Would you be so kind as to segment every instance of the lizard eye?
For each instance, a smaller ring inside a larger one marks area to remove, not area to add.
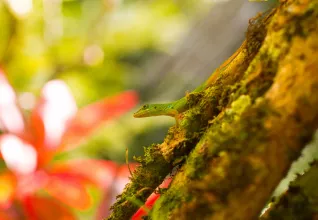
[[[147,109],[148,107],[148,105],[146,104],[144,105],[143,105],[142,109]]]

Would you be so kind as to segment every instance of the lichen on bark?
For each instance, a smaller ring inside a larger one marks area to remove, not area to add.
[[[137,159],[141,164],[113,207],[113,211],[109,219],[129,219],[138,207],[133,203],[131,198],[144,202],[147,197],[178,164],[179,168],[170,187],[157,202],[149,218],[158,219],[256,219],[276,186],[286,173],[290,165],[299,155],[301,150],[310,139],[318,124],[318,94],[318,80],[318,0],[284,0],[274,9],[251,20],[245,44],[237,57],[224,69],[217,74],[211,86],[202,92],[188,94],[189,110],[179,115],[180,125],[171,128],[163,143],[145,147],[145,156]]]

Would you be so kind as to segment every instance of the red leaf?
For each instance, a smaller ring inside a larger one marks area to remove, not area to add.
[[[62,137],[66,129],[68,121],[73,118],[77,110],[76,104],[74,99],[67,85],[63,81],[59,80],[52,80],[47,83],[43,88],[38,102],[31,115],[31,119],[30,123],[34,136],[35,140],[34,141],[36,146],[39,153],[39,161],[40,165],[43,165],[49,161],[57,151],[57,147],[60,145]]]
[[[16,191],[17,182],[16,181],[16,177],[11,173],[7,172],[0,174],[0,208],[6,208],[10,206],[11,204]],[[1,217],[0,219],[2,219]]]
[[[3,220],[14,220],[17,218],[15,218],[8,213],[7,213],[4,211],[0,210],[0,219]]]
[[[34,109],[32,113],[31,113],[29,125],[30,127],[31,132],[32,130],[33,141],[37,149],[43,148],[42,147],[44,143],[45,133],[44,123],[42,119],[42,117],[39,113],[38,109]]]
[[[16,102],[16,95],[12,87],[8,81],[3,71],[0,68],[0,92],[1,96],[0,103],[0,129],[4,130],[11,133],[18,134],[22,134],[24,130],[24,120],[19,108],[17,107]]]
[[[18,186],[16,199],[22,199],[27,196],[32,195],[43,188],[46,184],[49,178],[48,174],[45,171],[41,170],[36,170],[36,171],[27,175],[20,175],[19,178],[19,184]]]
[[[32,135],[32,139],[33,145],[38,153],[38,166],[41,167],[46,164],[52,159],[54,152],[47,150],[44,145],[45,137],[45,130],[43,121],[41,115],[39,115],[39,112],[35,111],[34,110],[31,114],[29,127]]]
[[[68,208],[64,206],[60,203],[52,198],[31,196],[33,197],[27,197],[24,202],[24,206],[26,214],[30,220],[76,220],[75,216],[74,216]]]
[[[92,203],[91,198],[87,191],[87,190],[81,182],[81,179],[71,175],[63,174],[51,174],[47,184],[44,188],[51,196],[72,207],[83,210],[88,208],[90,207]]]
[[[52,166],[50,172],[55,174],[62,173],[68,174],[76,176],[81,177],[91,183],[95,184],[99,187],[104,189],[110,185],[114,178],[116,171],[117,166],[114,162],[110,161],[101,160],[85,159],[75,160],[60,162]]]
[[[127,91],[115,96],[101,100],[85,107],[79,110],[76,115],[71,121],[69,126],[66,131],[65,135],[63,136],[62,147],[66,147],[69,149],[80,142],[81,140],[89,135],[104,122],[108,120],[112,119],[121,115],[129,110],[134,107],[137,102],[138,98],[136,93],[132,91]]]

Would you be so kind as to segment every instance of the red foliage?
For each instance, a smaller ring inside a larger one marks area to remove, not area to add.
[[[54,220],[58,219],[65,220],[74,220],[76,219],[69,209],[59,202],[50,198],[45,197],[33,196],[29,196],[24,199],[24,206],[25,212],[29,214],[28,215],[29,219],[37,219]]]
[[[29,219],[36,220],[65,219],[75,219],[68,206],[80,209],[86,209],[90,207],[92,202],[86,185],[94,185],[104,190],[110,185],[116,175],[118,165],[110,161],[86,159],[67,161],[52,161],[53,157],[59,152],[76,146],[103,123],[121,115],[131,109],[137,103],[137,94],[131,90],[89,105],[82,109],[78,110],[69,89],[63,81],[55,80],[48,82],[43,88],[38,102],[32,111],[28,120],[22,114],[17,104],[16,94],[0,68],[0,129],[5,133],[0,136],[0,148],[1,156],[8,168],[8,172],[0,173],[0,219],[20,219],[17,213],[21,212]],[[42,192],[46,192],[49,196],[43,196]],[[11,207],[20,207],[13,211]]]

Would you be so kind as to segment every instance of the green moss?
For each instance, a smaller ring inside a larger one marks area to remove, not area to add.
[[[151,146],[145,147],[144,148],[144,156],[142,160],[139,160],[139,162],[141,162],[147,164],[151,163],[155,161],[156,161],[156,154],[154,154],[156,146],[156,144],[152,144]]]
[[[207,144],[202,144],[202,146],[201,148],[197,147],[191,152],[191,155],[188,159],[185,166],[185,176],[190,179],[197,179],[202,177],[205,173],[204,171],[206,167],[206,157],[205,157],[207,149]],[[200,145],[200,143],[197,144]]]
[[[241,95],[238,99],[231,103],[231,109],[230,109],[225,113],[230,114],[235,114],[240,115],[244,112],[246,108],[250,106],[252,101],[251,102],[251,98],[247,95]]]

